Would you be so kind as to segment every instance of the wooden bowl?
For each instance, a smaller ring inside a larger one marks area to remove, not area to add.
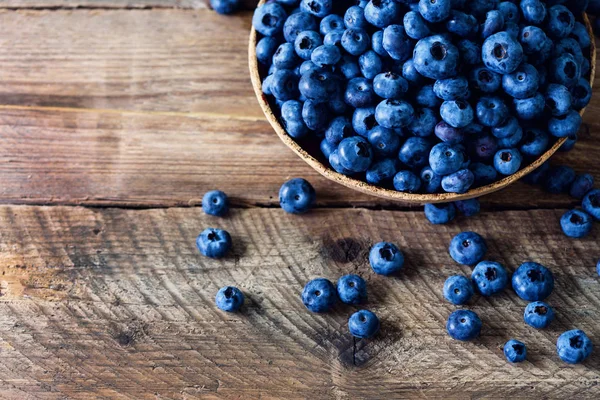
[[[259,103],[267,119],[281,140],[301,158],[323,176],[335,182],[364,193],[386,199],[411,203],[436,203],[456,201],[479,197],[502,189],[518,180],[536,169],[553,155],[567,139],[563,138],[556,141],[554,145],[535,161],[513,174],[491,184],[473,189],[462,194],[450,193],[416,194],[401,192],[372,185],[360,180],[339,173],[321,162],[297,143],[285,130],[273,112],[267,98],[262,91],[262,82],[255,50],[257,41],[257,32],[252,27],[249,42],[249,68],[253,87]],[[590,22],[585,13],[583,19],[591,39],[590,58],[591,69],[590,74],[590,85],[593,85],[596,67],[596,48]],[[261,0],[259,6],[264,4],[265,0]],[[585,108],[579,113],[583,115]]]

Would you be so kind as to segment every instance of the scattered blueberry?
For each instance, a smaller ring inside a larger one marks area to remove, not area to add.
[[[294,178],[284,183],[280,189],[279,194],[279,198],[280,204],[283,210],[289,213],[296,214],[300,214],[306,212],[314,205],[316,198],[316,192],[310,183],[304,179],[300,178]]]
[[[451,276],[444,282],[443,292],[445,299],[452,303],[456,305],[461,305],[465,304],[470,300],[474,293],[474,289],[471,280],[464,276],[458,275]]]
[[[453,339],[457,340],[466,341],[474,339],[478,337],[481,331],[482,323],[477,314],[469,310],[458,310],[450,314],[446,326],[447,332]]]
[[[576,180],[576,175],[573,169],[569,167],[565,166],[558,166],[550,169],[546,175],[543,183],[544,189],[550,193],[555,194],[568,192],[572,184]]]
[[[589,357],[593,349],[593,344],[586,334],[581,330],[571,330],[560,335],[557,341],[557,351],[560,358],[565,362],[571,364],[576,364],[583,361]]]
[[[377,316],[373,312],[366,310],[360,310],[351,315],[348,321],[348,325],[350,333],[355,337],[360,338],[369,338],[375,335],[379,331],[380,327],[380,322]]]
[[[357,305],[366,302],[367,298],[367,289],[365,280],[357,275],[345,275],[337,280],[337,292],[339,298],[343,303]]]
[[[484,239],[478,234],[474,232],[461,232],[452,238],[449,248],[449,253],[454,260],[460,264],[469,265],[474,265],[481,261],[487,251],[487,245]]]
[[[220,289],[217,293],[215,300],[217,307],[222,310],[228,312],[234,312],[238,311],[244,302],[244,295],[237,287],[227,286]]]
[[[474,199],[463,200],[454,202],[454,204],[459,213],[463,214],[464,216],[469,217],[476,215],[480,212],[480,203],[478,199],[474,198]]]
[[[500,263],[489,261],[481,261],[476,266],[472,272],[472,278],[474,285],[483,296],[490,296],[499,293],[504,290],[504,289],[508,283],[508,274],[505,268]]]
[[[561,218],[560,221],[561,227],[566,236],[573,238],[581,238],[587,236],[590,232],[592,228],[592,219],[590,215],[584,211],[575,209],[566,212]]]
[[[220,229],[211,228],[207,228],[197,237],[196,242],[197,247],[201,254],[207,257],[214,258],[221,258],[225,256],[230,249],[232,244],[231,238],[228,232]]]
[[[537,329],[542,329],[548,327],[554,318],[554,312],[552,308],[546,303],[539,301],[535,301],[537,302],[532,302],[527,305],[524,312],[524,321],[529,325]]]
[[[600,189],[594,189],[587,193],[584,198],[582,204],[584,210],[594,218],[600,222]]]
[[[454,219],[456,214],[456,209],[454,203],[445,203],[443,204],[425,204],[424,209],[426,218],[433,224],[444,224],[448,223]]]
[[[519,297],[527,301],[542,301],[551,294],[554,287],[554,278],[552,272],[548,269],[540,264],[533,262],[526,262],[519,267],[513,274],[512,279],[512,285],[513,289]]]
[[[369,260],[371,267],[375,273],[382,275],[391,275],[401,270],[404,264],[404,256],[397,246],[391,243],[381,242],[374,245],[371,249],[369,255]]]
[[[527,353],[526,346],[525,344],[515,339],[510,339],[504,346],[503,351],[506,358],[509,362],[513,363],[517,363],[525,361]]]
[[[303,303],[309,311],[317,313],[327,312],[334,306],[338,298],[335,286],[328,280],[324,278],[317,278],[308,282],[305,286],[302,293],[302,301]]]
[[[228,199],[226,194],[221,191],[216,190],[207,192],[203,197],[202,202],[202,207],[205,213],[209,215],[221,216],[227,213],[228,209]]]

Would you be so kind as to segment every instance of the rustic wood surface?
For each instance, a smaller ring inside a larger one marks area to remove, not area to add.
[[[207,9],[203,1],[113,0],[9,0],[0,2],[0,90],[0,203],[0,303],[0,399],[189,398],[533,398],[600,399],[600,350],[581,366],[567,366],[556,357],[555,340],[562,331],[581,327],[600,348],[600,281],[594,270],[600,254],[600,226],[585,240],[569,240],[560,232],[558,217],[576,202],[566,196],[551,196],[522,183],[482,199],[483,215],[439,227],[428,224],[420,209],[372,198],[327,182],[283,146],[266,122],[252,92],[245,58],[250,12],[224,18]],[[509,291],[495,298],[478,298],[469,306],[484,319],[483,338],[472,343],[453,342],[444,332],[445,319],[455,307],[443,300],[440,289],[447,275],[471,272],[451,260],[446,250],[453,233],[472,229],[486,236],[490,245],[489,259],[501,261],[511,270],[529,259],[549,266],[557,276],[557,288],[549,299],[558,316],[550,330],[534,331],[521,321],[525,303]],[[383,330],[375,339],[354,341],[347,332],[346,321],[353,307],[340,307],[326,316],[307,313],[298,297],[306,280],[322,275],[333,280],[348,272],[360,273],[369,282],[369,307],[382,316]],[[588,109],[577,150],[555,157],[581,172],[590,171],[600,180],[599,96]],[[295,175],[308,178],[318,190],[318,209],[302,217],[287,215],[276,206],[280,183]],[[391,279],[372,274],[365,257],[371,243],[385,239],[400,244],[407,256],[406,271]],[[229,229],[234,239],[233,255],[219,262],[201,257],[193,245],[196,235],[208,225]],[[217,288],[229,284],[238,285],[248,297],[241,314],[220,313],[212,304]],[[207,217],[198,206],[204,191],[219,188],[232,196],[233,208],[228,218]],[[519,365],[506,364],[500,348],[512,336],[529,345],[529,361]]]

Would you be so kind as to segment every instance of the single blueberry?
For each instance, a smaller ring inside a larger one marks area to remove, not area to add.
[[[575,23],[575,17],[568,8],[561,4],[557,4],[549,8],[546,23],[546,32],[552,37],[556,39],[568,37],[574,29]]]
[[[594,189],[587,193],[583,199],[582,206],[584,210],[598,221],[600,221],[600,189]]]
[[[430,141],[425,138],[419,137],[409,137],[400,148],[398,157],[402,163],[410,168],[415,169],[421,168],[427,165],[429,155],[432,145]]]
[[[404,15],[403,22],[405,30],[407,35],[413,39],[418,40],[426,37],[430,35],[431,31],[428,24],[418,12],[413,11],[409,11]]]
[[[414,96],[415,102],[419,105],[425,107],[434,108],[438,108],[442,102],[436,95],[433,89],[434,85],[424,85],[419,88]]]
[[[304,288],[301,297],[303,303],[309,311],[316,313],[328,312],[334,306],[337,301],[337,291],[332,282],[324,278],[317,278],[308,282]]]
[[[364,9],[364,15],[366,20],[372,25],[379,28],[384,28],[397,21],[401,18],[401,8],[400,4],[393,0],[376,0],[374,1],[369,1]]]
[[[555,116],[559,116],[566,115],[570,111],[572,103],[572,97],[571,93],[568,88],[563,85],[551,83],[547,87],[545,93],[545,101],[546,105],[551,112]]]
[[[296,38],[293,46],[297,56],[304,60],[310,60],[313,52],[317,48],[324,44],[321,35],[317,32],[312,30],[310,31],[304,31],[299,33]]]
[[[408,82],[410,87],[417,87],[421,85],[425,78],[419,73],[415,67],[415,64],[412,58],[402,64],[402,77]]]
[[[447,36],[443,35],[433,35],[418,41],[414,48],[413,55],[414,66],[420,74],[431,79],[445,79],[453,77],[458,74],[459,62],[459,51],[457,47],[453,45]]]
[[[367,137],[369,132],[378,125],[375,116],[375,107],[367,107],[365,108],[358,108],[354,110],[352,121],[352,126],[355,132],[359,135],[363,137]]]
[[[352,125],[351,121],[346,117],[339,116],[341,117],[337,117],[330,122],[329,126],[325,132],[325,137],[330,144],[337,146],[344,139],[355,135]]]
[[[481,25],[480,32],[481,37],[484,39],[490,36],[503,30],[505,26],[505,22],[503,14],[500,10],[492,10],[487,12],[485,20]]]
[[[373,153],[370,145],[364,138],[357,136],[344,139],[339,144],[338,149],[340,161],[343,167],[354,172],[363,172],[367,170],[371,164],[373,157]]]
[[[414,114],[414,110],[410,103],[401,100],[387,99],[389,100],[384,100],[377,105],[375,115],[377,123],[382,126],[389,129],[398,129],[407,126],[411,121]]]
[[[510,339],[504,346],[503,351],[506,358],[509,362],[513,363],[517,363],[525,361],[527,353],[526,346],[524,343],[514,339]]]
[[[520,19],[520,11],[517,5],[510,1],[504,1],[499,3],[497,7],[502,14],[505,22],[509,22],[518,23]]]
[[[406,32],[403,26],[399,25],[388,25],[383,32],[383,42],[382,40],[383,47],[392,59],[400,61],[405,61],[410,58],[414,46],[413,42]]]
[[[376,52],[372,50],[368,50],[359,57],[359,66],[363,76],[366,78],[371,80],[375,78],[378,74],[382,72],[383,68],[383,63],[380,57]]]
[[[376,98],[371,81],[363,77],[358,77],[350,80],[347,85],[344,97],[346,103],[355,108],[363,108],[372,106],[374,101]]]
[[[493,166],[481,163],[474,163],[469,166],[474,175],[474,185],[479,186],[486,185],[495,181],[497,177],[497,172]]]
[[[512,277],[512,285],[513,289],[518,296],[524,300],[529,301],[541,301],[550,295],[554,287],[554,278],[552,272],[542,265],[534,262],[526,262],[519,267],[514,273]]]
[[[376,156],[386,157],[395,156],[399,150],[400,144],[400,138],[397,133],[392,130],[385,128],[381,126],[377,126],[370,131],[368,135],[368,140]]]
[[[366,180],[368,183],[378,185],[391,181],[398,171],[397,166],[397,159],[384,159],[373,163],[366,172]]]
[[[541,93],[537,93],[532,97],[524,99],[514,99],[513,104],[517,117],[522,120],[530,120],[538,118],[542,115],[545,105],[545,98]]]
[[[505,122],[509,115],[509,111],[508,108],[501,98],[493,96],[484,96],[479,99],[476,106],[476,112],[479,123],[485,126],[492,127],[496,127],[501,125]]]
[[[355,337],[360,338],[369,338],[375,335],[379,331],[380,327],[380,322],[377,316],[373,312],[366,310],[360,310],[351,315],[348,321],[348,325],[350,333]]]
[[[433,171],[438,175],[447,175],[458,171],[461,167],[465,160],[465,155],[462,151],[446,143],[439,143],[432,148],[429,157],[429,163]]]
[[[447,332],[453,339],[457,340],[466,341],[474,339],[478,337],[480,333],[482,325],[481,319],[473,311],[467,310],[458,310],[450,314],[446,326]]]
[[[319,18],[323,18],[331,13],[333,8],[333,0],[301,0],[300,5],[300,10],[311,14]]]
[[[544,180],[543,185],[545,190],[550,193],[555,194],[563,193],[568,192],[570,188],[576,177],[575,171],[571,168],[567,166],[558,166],[552,168],[547,174]]]
[[[581,330],[571,330],[560,335],[557,341],[557,352],[560,358],[565,362],[571,364],[576,364],[582,362],[589,357],[593,349],[593,344],[586,334]]]
[[[299,89],[301,94],[308,99],[324,102],[329,100],[339,89],[339,80],[337,76],[330,72],[325,70],[313,70],[302,75],[299,82],[295,81],[296,90]]]
[[[549,145],[549,137],[547,133],[543,130],[537,129],[527,129],[524,134],[523,142],[520,147],[520,151],[523,156],[528,157],[535,158],[540,156],[548,149]]]
[[[296,99],[298,95],[298,78],[292,71],[283,69],[284,70],[277,70],[272,76],[270,87],[271,93],[277,100],[284,101]]]
[[[323,38],[323,44],[326,45],[331,45],[340,48],[342,47],[341,43],[345,31],[343,30],[337,30],[327,33]],[[349,57],[351,56],[349,55],[345,55]]]
[[[344,20],[341,16],[334,14],[330,14],[322,19],[319,26],[320,33],[324,36],[331,32],[336,31],[341,31],[345,30],[345,24]],[[313,28],[307,28],[300,31],[307,30],[316,30]],[[305,13],[306,14],[312,16],[311,14]],[[285,26],[284,31],[285,33]]]
[[[339,152],[336,148],[333,152],[331,152],[328,159],[329,163],[334,170],[339,173],[345,175],[351,175],[355,172],[348,169],[343,166],[340,159]]]
[[[551,81],[570,87],[576,84],[581,77],[581,64],[571,53],[565,53],[553,59],[550,64],[549,75]]]
[[[304,102],[302,112],[302,117],[305,124],[309,129],[317,131],[322,131],[326,129],[328,125],[330,116],[329,110],[322,103],[312,100],[308,100]]]
[[[457,76],[459,77],[439,80],[435,82],[433,89],[436,96],[443,100],[459,100],[466,99],[469,95],[469,83],[467,79],[463,76]]]
[[[212,228],[207,228],[196,238],[196,245],[201,254],[210,258],[223,258],[231,248],[231,238],[228,232],[224,230]]]
[[[213,10],[217,13],[227,15],[232,14],[238,10],[240,6],[240,0],[210,0],[210,4]]]
[[[437,124],[438,120],[437,112],[430,108],[420,108],[415,111],[413,119],[407,127],[408,132],[415,136],[428,137],[432,135]]]
[[[279,45],[278,39],[271,37],[266,36],[262,38],[256,45],[256,56],[259,62],[263,64],[270,64],[273,56]]]
[[[371,37],[371,47],[378,55],[382,57],[387,58],[389,57],[389,55],[383,46],[383,30],[379,30],[375,32],[374,32]]]
[[[514,98],[523,99],[534,96],[539,87],[539,75],[537,69],[533,66],[529,64],[523,63],[516,70],[509,74],[504,75],[502,79],[502,85],[505,92]]]
[[[531,172],[523,178],[523,182],[533,185],[537,185],[545,181],[547,175],[551,168],[550,163],[546,161],[538,167],[538,168]]]
[[[477,66],[470,71],[469,77],[469,81],[472,87],[484,93],[493,93],[497,91],[501,87],[502,81],[502,76],[492,71],[484,66]]]
[[[474,114],[473,110],[470,104],[463,100],[452,100],[448,101],[444,101],[440,108],[440,114],[443,120],[451,126],[455,128],[463,128],[470,124],[473,120]]]
[[[456,144],[463,142],[465,135],[463,129],[459,128],[455,128],[450,125],[445,121],[441,121],[435,126],[434,131],[435,134],[441,141],[451,145]]]
[[[493,136],[489,134],[481,134],[472,139],[472,140],[469,144],[470,153],[474,159],[485,160],[492,158],[495,155],[498,148],[498,140]]]
[[[324,155],[328,160],[331,154],[331,153],[337,149],[337,147],[329,142],[328,140],[324,138],[321,142],[320,145],[320,149],[323,155]]]
[[[456,305],[462,305],[467,303],[472,297],[474,293],[474,289],[471,280],[464,276],[458,275],[454,275],[456,276],[451,276],[445,281],[443,289],[443,294],[446,300]]]
[[[285,22],[283,26],[283,34],[286,42],[293,44],[300,33],[306,31],[314,31],[318,30],[318,25],[316,20],[313,15],[306,12],[299,12],[289,16]]]
[[[391,243],[379,242],[372,247],[369,254],[369,259],[370,265],[374,272],[381,275],[391,275],[401,270],[404,264],[404,256],[397,246]]]
[[[569,37],[576,39],[581,49],[586,49],[590,47],[591,43],[590,36],[585,25],[579,21],[575,21],[573,29]]]
[[[546,303],[539,301],[535,301],[537,302],[532,302],[527,305],[524,312],[524,321],[529,325],[537,329],[542,329],[548,327],[554,318],[554,312],[552,308]]]
[[[431,167],[427,166],[422,169],[420,175],[422,183],[423,188],[426,193],[434,193],[438,191],[441,187],[441,181],[442,177],[434,173]]]
[[[442,203],[438,204],[425,204],[424,209],[425,215],[428,221],[433,224],[446,224],[450,222],[455,218],[456,214],[456,209],[453,203]]]
[[[520,30],[519,41],[521,44],[525,53],[528,54],[533,54],[541,51],[547,39],[545,32],[540,28],[536,26],[527,26]]]
[[[339,299],[344,303],[354,305],[364,303],[367,301],[367,286],[365,280],[359,276],[351,274],[352,275],[345,275],[338,279],[337,284],[337,291]]]
[[[457,46],[461,55],[463,64],[472,65],[479,64],[482,62],[481,55],[481,45],[471,40],[463,39],[457,42]]]
[[[202,207],[204,212],[209,215],[218,216],[222,216],[227,213],[228,209],[228,200],[227,196],[224,192],[217,190],[207,192],[203,197],[202,202]]]
[[[487,68],[500,74],[506,74],[515,71],[521,63],[523,59],[523,49],[520,43],[506,32],[500,32],[492,35],[485,39],[482,48],[482,59]]]
[[[474,232],[462,232],[453,237],[449,247],[449,252],[452,258],[458,263],[466,265],[475,265],[481,261],[487,251],[487,245],[485,240],[478,234]]]
[[[574,110],[570,110],[566,115],[560,116],[556,116],[552,118],[548,121],[548,132],[553,136],[561,138],[576,135],[579,130],[582,123],[582,117],[578,112]]]
[[[537,25],[542,23],[546,17],[546,8],[543,2],[539,0],[520,0],[520,6],[522,14],[525,20],[529,22]]]
[[[244,302],[244,296],[242,292],[237,288],[232,286],[221,287],[217,293],[215,300],[217,307],[222,310],[228,312],[234,312],[238,311]]]
[[[500,263],[489,261],[481,261],[476,266],[472,272],[471,277],[474,285],[483,296],[490,296],[499,293],[504,290],[508,283],[508,274],[505,268]]]
[[[373,89],[376,94],[384,99],[399,99],[408,91],[408,82],[401,76],[392,72],[388,72],[384,73],[381,73],[376,76],[373,81]]]
[[[342,74],[346,79],[346,80],[350,80],[361,76],[360,68],[358,64],[358,60],[354,57],[350,55],[343,55],[342,60],[338,63],[337,67]]]
[[[592,95],[592,89],[589,82],[585,79],[581,78],[571,89],[573,108],[577,110],[580,110],[586,107],[589,103],[591,99]]]
[[[284,8],[279,4],[271,2],[272,3],[267,3],[257,8],[256,9],[253,16],[252,23],[257,32],[265,36],[273,36],[281,32],[284,24],[287,18],[287,14]]]
[[[364,53],[370,46],[370,38],[368,34],[365,30],[356,28],[351,28],[345,30],[342,37],[341,42],[342,47],[350,54],[354,56],[358,56]]]
[[[563,152],[568,152],[572,150],[575,146],[578,139],[578,138],[577,134],[573,135],[570,135],[560,148],[559,147],[558,151]]]
[[[450,32],[460,37],[468,37],[477,31],[478,27],[478,22],[476,18],[471,15],[466,14],[460,11],[452,10],[450,13],[449,17],[445,23],[446,29]]]
[[[480,203],[478,199],[474,198],[475,199],[462,200],[454,202],[456,208],[459,212],[467,217],[470,217],[476,215],[480,212],[480,207],[481,209]]]
[[[289,213],[296,214],[300,214],[309,210],[314,204],[316,200],[316,192],[310,183],[304,179],[300,178],[294,178],[284,183],[281,187],[279,193],[279,198],[280,204],[283,210]]]
[[[368,27],[368,23],[364,15],[364,9],[358,6],[352,6],[347,9],[344,15],[344,23],[347,28],[353,28],[364,29]]]
[[[578,175],[572,184],[570,190],[570,195],[576,199],[580,200],[584,198],[587,193],[593,189],[594,185],[594,177],[590,174],[587,173],[585,174]]]
[[[311,61],[317,66],[323,68],[332,66],[338,63],[341,58],[341,53],[338,47],[330,45],[321,45],[315,49],[311,55]]]
[[[453,193],[463,193],[467,192],[469,188],[473,185],[474,181],[474,174],[468,169],[461,169],[461,170],[445,176],[442,179],[442,187],[446,192]]]
[[[421,186],[421,180],[416,174],[411,171],[404,170],[399,172],[394,176],[393,183],[394,187],[397,191],[411,193],[417,193]]]
[[[449,17],[451,12],[452,2],[451,0],[420,0],[418,7],[419,12],[425,20],[433,23],[437,23],[443,21]]]
[[[494,167],[500,174],[505,175],[511,175],[517,172],[520,168],[522,161],[522,156],[518,149],[504,149],[500,150],[495,154],[494,159]]]

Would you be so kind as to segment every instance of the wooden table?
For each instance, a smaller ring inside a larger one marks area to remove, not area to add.
[[[600,227],[584,240],[569,240],[559,231],[559,216],[578,202],[564,196],[552,196],[522,183],[482,200],[484,212],[474,219],[460,218],[448,226],[431,226],[420,208],[378,200],[332,184],[318,176],[279,141],[263,117],[252,92],[246,64],[246,46],[251,13],[228,18],[216,15],[195,0],[4,0],[0,14],[0,266],[0,399],[306,398],[532,398],[599,399],[600,393],[600,281],[594,269],[600,254]],[[489,240],[489,258],[504,263],[511,271],[526,260],[544,263],[554,271],[558,283],[549,301],[558,314],[550,330],[537,331],[522,322],[524,303],[509,291],[494,298],[477,298],[470,307],[483,319],[482,338],[469,344],[450,340],[444,328],[447,315],[456,308],[444,300],[440,290],[447,275],[471,271],[451,261],[446,249],[452,236],[462,230],[476,230]],[[334,279],[353,271],[369,281],[369,305],[382,318],[382,334],[370,341],[353,341],[345,323],[353,308],[339,306],[335,312],[321,316],[306,312],[299,295],[306,281],[319,275]],[[596,96],[575,151],[555,158],[600,179],[600,97]],[[283,181],[301,175],[312,182],[318,193],[318,208],[304,216],[286,215],[277,205],[277,192]],[[406,252],[406,270],[395,279],[373,275],[365,258],[371,244],[382,239],[395,242]],[[571,367],[558,360],[554,345],[560,332],[575,328],[584,329],[599,348],[585,364]],[[194,244],[195,236],[208,225],[228,229],[234,239],[233,255],[219,262],[199,256]],[[212,303],[218,287],[237,284],[248,296],[241,314],[220,313]],[[199,206],[204,192],[217,187],[230,195],[234,206],[228,218],[206,217]],[[506,363],[501,346],[511,337],[528,343],[528,361],[517,366]]]

